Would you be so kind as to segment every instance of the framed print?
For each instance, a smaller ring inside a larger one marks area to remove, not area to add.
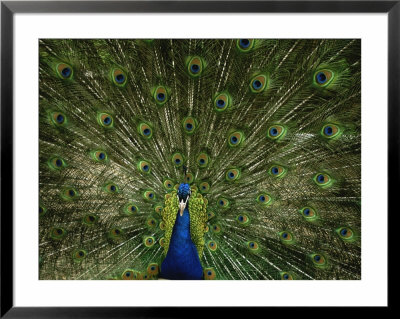
[[[2,135],[1,180],[1,315],[8,317],[76,317],[188,316],[193,307],[250,307],[371,306],[388,307],[388,213],[393,197],[393,184],[398,178],[398,133],[399,5],[397,1],[216,1],[29,2],[7,1],[1,5],[2,62],[1,125]]]

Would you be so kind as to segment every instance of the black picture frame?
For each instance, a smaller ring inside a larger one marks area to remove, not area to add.
[[[275,1],[1,1],[1,192],[1,318],[115,318],[148,317],[190,317],[195,311],[189,308],[145,308],[124,307],[120,308],[102,307],[37,307],[29,308],[15,307],[13,300],[13,148],[13,22],[15,13],[93,13],[162,12],[166,13],[191,12],[239,12],[254,13],[258,12],[281,13],[388,13],[388,127],[389,131],[388,144],[388,211],[396,212],[395,200],[397,196],[396,185],[399,179],[399,148],[400,140],[399,133],[400,69],[400,1]],[[212,309],[213,315],[226,316],[226,308]],[[249,309],[242,308],[234,310],[237,315],[245,314]],[[394,227],[393,219],[388,213],[388,226]],[[307,308],[292,308],[290,310],[309,312]],[[210,309],[203,309],[203,315],[210,314]],[[388,247],[394,247],[388,235]],[[387,310],[391,305],[391,298],[388,299],[388,307],[381,308]],[[389,228],[388,234],[393,234]],[[390,287],[390,279],[387,286]]]

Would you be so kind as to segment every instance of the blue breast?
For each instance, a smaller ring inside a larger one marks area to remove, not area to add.
[[[165,279],[190,280],[198,280],[203,279],[203,271],[196,247],[191,240],[190,231],[190,217],[188,207],[186,207],[182,216],[181,217],[178,211],[171,238],[167,255],[161,265],[161,270],[160,277]]]

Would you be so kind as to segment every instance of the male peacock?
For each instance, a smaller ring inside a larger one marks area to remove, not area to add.
[[[360,39],[284,39],[187,39],[87,40],[41,39],[39,43],[39,175],[39,279],[361,279],[361,162]]]

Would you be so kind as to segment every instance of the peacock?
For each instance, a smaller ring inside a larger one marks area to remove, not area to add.
[[[39,280],[361,280],[361,39],[39,39]]]

